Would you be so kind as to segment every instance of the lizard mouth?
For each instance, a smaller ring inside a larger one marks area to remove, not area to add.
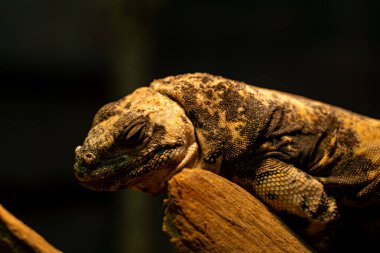
[[[74,166],[74,173],[80,184],[90,189],[100,191],[115,191],[120,189],[129,187],[144,191],[141,185],[142,177],[151,172],[164,167],[169,168],[176,167],[174,163],[176,160],[168,159],[163,159],[163,157],[172,157],[177,156],[181,149],[181,145],[166,145],[157,148],[148,154],[141,157],[131,157],[127,155],[118,156],[107,160],[94,166],[88,166],[79,159],[78,158]]]
[[[130,188],[135,189],[141,191],[145,191],[144,180],[144,175],[149,173],[150,169],[145,166],[135,166],[131,168],[121,166],[117,169],[113,166],[114,167],[104,166],[100,167],[92,171],[85,175],[79,171],[84,170],[79,165],[75,165],[74,169],[75,171],[75,175],[81,185],[89,189],[99,191],[115,191],[126,188]]]
[[[130,185],[132,180],[128,180],[127,175],[123,177],[122,173],[114,173],[115,166],[102,166],[95,169],[89,169],[88,167],[81,165],[78,161],[74,166],[74,174],[82,186],[92,190],[103,191],[115,191],[121,188],[121,185]],[[127,179],[122,181],[121,178]]]
[[[125,187],[127,185],[133,184],[133,180],[123,180],[119,177],[113,176],[106,177],[102,176],[101,178],[93,178],[85,180],[84,180],[75,174],[78,179],[81,185],[89,189],[97,191],[116,191],[120,189]]]

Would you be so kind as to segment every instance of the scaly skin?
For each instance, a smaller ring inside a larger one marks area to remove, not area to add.
[[[76,148],[75,174],[84,186],[97,190],[116,190],[122,188],[133,188],[153,194],[161,193],[170,177],[184,168],[201,168],[215,172],[238,184],[259,198],[276,212],[299,217],[309,223],[304,233],[317,240],[316,246],[324,250],[326,238],[320,235],[328,225],[336,223],[340,216],[340,210],[351,206],[356,207],[379,206],[380,156],[380,121],[360,115],[329,105],[297,96],[247,85],[220,77],[199,73],[167,77],[154,81],[149,88],[141,88],[121,99],[105,106],[96,114],[93,125],[83,145]]]

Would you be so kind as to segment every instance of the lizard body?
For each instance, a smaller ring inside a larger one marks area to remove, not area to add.
[[[201,168],[215,172],[238,184],[256,196],[278,213],[287,213],[308,221],[307,235],[314,237],[343,216],[340,211],[348,207],[378,207],[380,198],[380,121],[329,105],[298,96],[252,86],[209,74],[195,73],[168,77],[154,81],[150,86],[138,89],[133,93],[100,109],[82,146],[76,148],[75,174],[83,185],[96,190],[116,190],[122,188],[133,188],[155,194],[162,192],[168,179],[184,168]]]

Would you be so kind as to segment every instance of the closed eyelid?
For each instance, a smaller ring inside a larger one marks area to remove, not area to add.
[[[147,119],[144,117],[140,117],[133,120],[128,124],[126,126],[123,131],[124,133],[129,134],[129,132],[137,127],[137,128],[144,127],[147,123]]]
[[[126,133],[126,139],[128,139],[134,135],[144,130],[144,128],[146,124],[142,123],[138,124],[137,124],[132,127],[130,127],[128,131]]]

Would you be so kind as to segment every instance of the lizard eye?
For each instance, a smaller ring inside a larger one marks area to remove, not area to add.
[[[145,135],[145,124],[137,124],[129,129],[129,130],[125,136],[126,145],[129,146],[135,146],[140,144],[143,142]]]

